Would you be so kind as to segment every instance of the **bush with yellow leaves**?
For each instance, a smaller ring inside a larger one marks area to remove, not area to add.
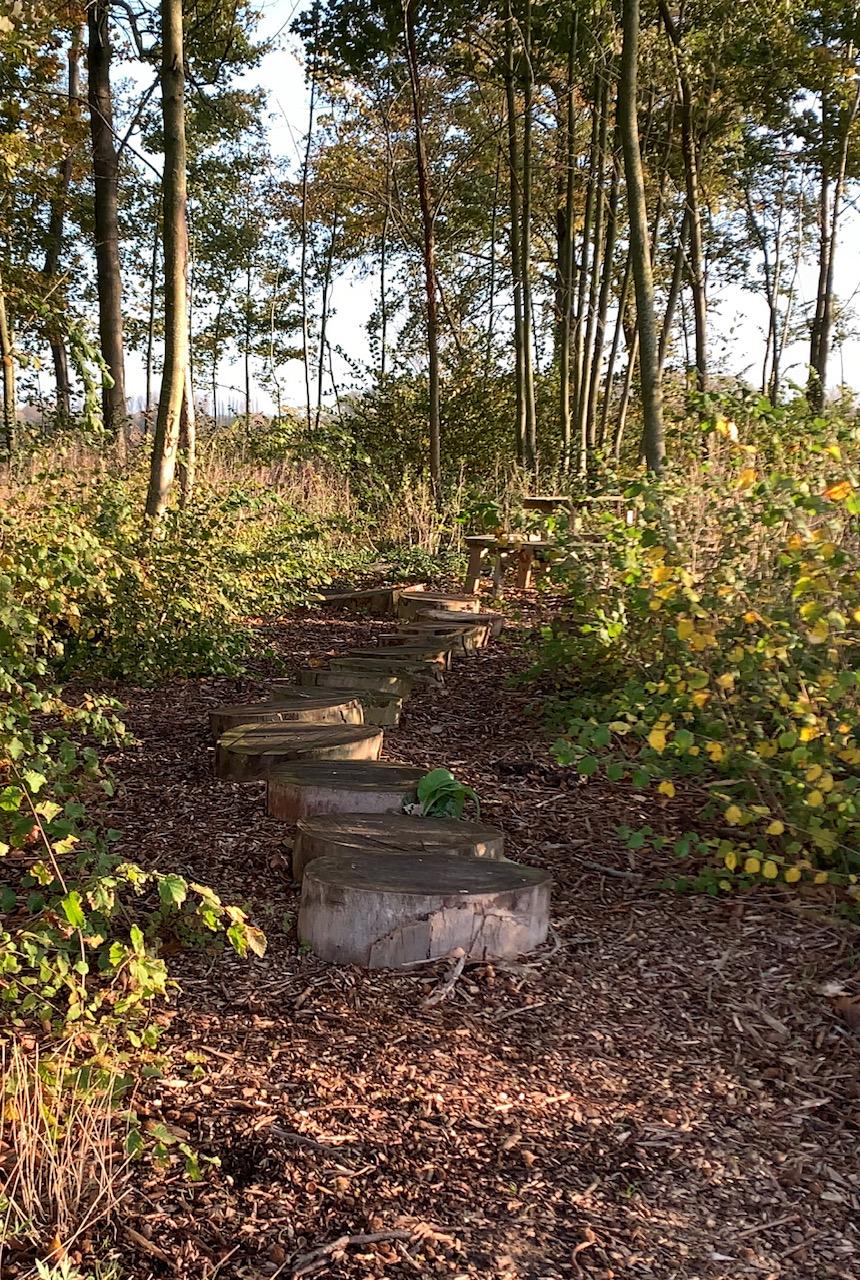
[[[729,432],[717,415],[709,463],[694,465],[691,476],[627,489],[639,508],[639,522],[631,529],[605,516],[594,546],[572,541],[551,575],[570,597],[560,623],[547,632],[539,671],[552,676],[558,693],[550,709],[566,731],[555,745],[556,757],[587,776],[602,769],[610,779],[656,790],[664,805],[683,789],[689,830],[675,844],[676,853],[697,863],[691,883],[715,893],[756,882],[835,885],[844,901],[860,896],[860,494],[850,460],[857,455],[858,428],[846,420],[803,419],[801,441],[788,430],[796,420],[770,411]],[[626,833],[634,847],[667,842],[648,831]]]

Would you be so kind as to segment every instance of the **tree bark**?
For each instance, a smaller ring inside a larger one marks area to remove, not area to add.
[[[574,270],[575,176],[575,116],[574,79],[578,38],[578,12],[572,17],[567,56],[565,118],[563,134],[564,182],[564,201],[558,236],[559,303],[559,410],[561,426],[561,470],[565,475],[570,469],[572,436],[571,393],[571,348]]]
[[[189,335],[187,287],[188,244],[187,195],[182,0],[161,0],[162,36],[161,86],[164,141],[163,201],[164,315],[165,320],[164,364],[153,448],[146,512],[152,520],[158,520],[166,509],[175,477],[183,401],[189,377]]]
[[[665,448],[664,444],[661,377],[659,367],[653,276],[643,169],[639,138],[637,113],[638,61],[640,10],[639,0],[623,0],[623,38],[618,96],[619,125],[624,161],[634,281],[636,297],[637,325],[646,464],[657,475],[663,470]]]
[[[189,360],[186,371],[180,419],[179,442],[179,452],[177,465],[181,497],[181,508],[187,508],[193,497],[196,478],[196,417],[193,396],[191,365]]]
[[[584,392],[586,305],[588,291],[589,273],[587,267],[589,248],[592,238],[597,178],[597,161],[601,112],[599,105],[601,82],[596,74],[593,81],[591,134],[589,148],[589,172],[583,213],[579,271],[574,322],[573,354],[573,379],[572,394],[574,423],[578,426],[581,420],[581,409]],[[577,442],[578,470],[580,475],[584,474],[585,459],[581,436]]]
[[[512,288],[515,368],[515,438],[518,464],[525,465],[526,414],[524,389],[523,318],[520,235],[521,229],[521,187],[515,87],[514,26],[511,4],[508,0],[505,33],[504,83],[505,87],[509,168],[510,249]]]
[[[308,194],[310,163],[317,84],[317,45],[315,39],[310,71],[308,129],[302,167],[301,192],[301,227],[300,284],[302,327],[302,347],[306,396],[306,423],[309,433],[311,428],[311,414],[308,294],[307,288],[308,236]],[[315,33],[318,32],[319,8],[315,3],[313,11],[314,15]]]
[[[328,320],[334,253],[338,227],[338,208],[334,208],[322,284],[319,347],[315,420],[314,425],[316,430],[320,426],[322,411],[324,372],[324,361]]]
[[[588,467],[588,456],[594,442],[594,423],[589,417],[591,383],[596,375],[594,364],[594,341],[597,321],[598,297],[604,248],[604,218],[606,207],[604,186],[607,151],[609,98],[609,82],[608,75],[601,78],[601,90],[599,102],[599,121],[595,169],[593,237],[591,262],[589,274],[588,305],[584,336],[582,370],[578,408],[578,433],[580,445],[580,474],[584,476]]]
[[[521,264],[523,310],[522,325],[525,420],[524,460],[527,469],[533,470],[536,464],[537,444],[537,416],[534,371],[533,315],[531,282],[532,180],[532,127],[534,76],[531,58],[531,0],[525,0],[525,12],[522,26],[523,38],[522,66],[524,70],[523,82],[522,208]]]
[[[49,218],[43,274],[49,291],[55,290],[63,243],[65,218],[73,166],[73,151],[69,149],[60,168],[58,188],[50,203]],[[65,340],[57,325],[49,324],[48,339],[54,364],[57,415],[67,421],[71,414],[71,387],[67,352]],[[68,98],[70,117],[77,118],[80,89],[80,63],[81,29],[76,25],[72,32],[67,62],[68,72]]]
[[[112,385],[103,379],[102,399],[105,428],[116,440],[120,457],[124,459],[127,452],[128,419],[125,394],[121,268],[119,248],[118,213],[118,182],[119,164],[114,138],[110,75],[111,53],[109,19],[110,0],[91,0],[87,7],[88,39],[87,66],[94,187],[94,223],[100,347]]]
[[[435,217],[432,200],[424,128],[424,114],[415,26],[415,11],[417,0],[404,0],[403,5],[405,43],[410,83],[414,126],[417,175],[422,222],[428,356],[429,406],[428,422],[429,436],[429,468],[431,489],[437,506],[441,506],[441,434],[440,379],[438,340],[438,309],[436,271]]]
[[[586,419],[588,446],[592,450],[596,447],[598,438],[597,429],[597,406],[610,297],[612,286],[617,228],[617,216],[620,175],[616,159],[614,163],[607,208],[606,228],[603,251],[603,264],[601,285],[598,300]],[[608,388],[604,389],[604,395],[608,395]]]
[[[2,439],[0,439],[0,465],[8,467],[15,448],[17,423],[16,386],[13,339],[7,310],[5,289],[1,273],[0,276],[0,357],[2,361],[3,389]]]

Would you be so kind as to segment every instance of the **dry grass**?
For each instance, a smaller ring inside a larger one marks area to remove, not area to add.
[[[125,1155],[115,1102],[120,1078],[111,1072],[98,1088],[86,1087],[82,1070],[73,1064],[71,1047],[44,1058],[36,1047],[27,1051],[17,1042],[0,1050],[0,1103],[0,1275],[4,1275],[4,1256],[30,1254],[50,1264],[62,1264],[75,1244],[86,1239],[94,1227],[111,1219],[126,1194],[125,1177],[130,1158]]]

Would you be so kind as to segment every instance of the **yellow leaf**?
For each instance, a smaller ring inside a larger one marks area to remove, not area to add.
[[[695,706],[700,709],[706,706],[711,697],[710,691],[700,690],[693,693],[692,697],[692,701]]]
[[[724,855],[724,864],[728,870],[733,871],[737,868],[738,863],[738,859],[737,855],[733,850]]]
[[[727,807],[724,813],[725,820],[731,825],[738,825],[742,820],[743,816],[743,812],[738,806],[733,804]]]
[[[717,763],[721,762],[725,757],[725,751],[721,743],[714,741],[706,743],[706,750],[708,755],[712,762]]]
[[[850,481],[846,479],[828,487],[824,492],[824,496],[832,501],[839,502],[844,500],[853,492],[853,487]]]
[[[759,858],[752,856],[746,858],[744,865],[744,871],[749,874],[757,874],[761,868],[761,863]]]
[[[814,877],[814,883],[819,885],[828,883],[829,875],[828,871],[818,871]]]
[[[675,793],[675,788],[673,783],[669,780],[663,780],[658,787],[658,791],[662,794],[670,798],[674,797]]]
[[[837,443],[833,442],[825,446],[824,451],[837,461],[841,461],[842,457],[841,449]]]
[[[742,469],[738,477],[737,483],[737,487],[744,490],[749,488],[755,483],[756,477],[756,471],[754,467],[747,467]]]
[[[796,883],[801,879],[802,873],[799,867],[790,867],[785,870],[784,875],[784,880],[788,883]]]
[[[808,725],[802,727],[799,733],[800,742],[801,741],[805,743],[813,740],[820,735],[820,731],[817,727]]]
[[[806,770],[805,775],[806,780],[810,782],[815,782],[820,778],[823,772],[822,765],[815,763]]]
[[[733,674],[729,672],[721,674],[717,679],[716,682],[719,688],[726,691],[733,689],[735,682],[735,678]]]
[[[785,831],[785,827],[782,821],[778,820],[773,820],[766,829],[766,834],[776,836],[782,835]]]
[[[770,859],[769,859],[764,862],[762,869],[763,876],[768,879],[775,879],[778,875],[778,867],[777,863]]]
[[[832,776],[829,772],[825,772],[821,777],[819,781],[819,789],[826,794],[832,791],[834,787],[834,780]]]
[[[688,639],[694,632],[695,626],[691,619],[683,618],[678,623],[677,628],[677,632],[679,639],[684,640]]]
[[[659,564],[652,571],[652,581],[659,584],[665,582],[671,578],[673,571],[671,566],[663,564]]]
[[[650,732],[647,739],[650,746],[659,753],[663,752],[666,746],[667,738],[666,732],[661,728],[655,726]]]
[[[827,622],[824,618],[820,618],[811,629],[809,633],[809,639],[812,644],[822,644],[826,642],[830,633],[829,626]]]
[[[811,807],[820,807],[824,802],[824,798],[822,792],[816,789],[809,793],[807,800],[807,804]]]

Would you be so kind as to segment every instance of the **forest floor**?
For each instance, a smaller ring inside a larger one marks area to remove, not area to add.
[[[220,703],[266,692],[263,682],[206,680],[120,691],[138,744],[110,761],[123,784],[111,815],[130,856],[211,884],[225,900],[246,905],[270,938],[263,960],[199,952],[173,957],[183,990],[165,1021],[170,1070],[138,1098],[138,1109],[219,1162],[192,1184],[179,1165],[166,1172],[139,1165],[118,1229],[122,1279],[269,1280],[298,1276],[542,1280],[570,1277],[677,1280],[860,1276],[859,1038],[838,1018],[827,996],[832,984],[860,991],[859,936],[771,890],[728,901],[674,895],[657,887],[664,870],[621,846],[616,826],[670,821],[655,802],[593,776],[583,783],[551,761],[548,733],[528,709],[529,693],[505,683],[527,661],[528,632],[512,629],[491,649],[457,665],[444,691],[413,695],[398,729],[385,732],[385,756],[424,765],[446,764],[480,793],[484,818],[505,828],[509,856],[552,870],[554,939],[522,965],[469,967],[446,1001],[428,1009],[422,1003],[445,977],[445,964],[401,973],[333,969],[300,949],[295,933],[298,896],[288,877],[288,829],[264,814],[264,788],[215,781],[206,712]],[[377,624],[305,612],[266,634],[283,658],[279,674],[372,637]]]

